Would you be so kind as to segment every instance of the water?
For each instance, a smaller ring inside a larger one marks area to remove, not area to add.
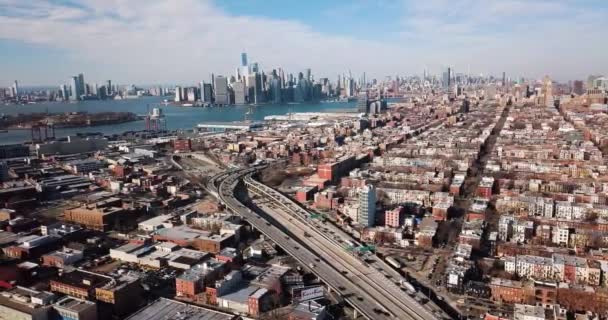
[[[139,115],[145,115],[149,109],[161,102],[163,98],[159,97],[144,97],[139,99],[94,101],[86,101],[75,103],[54,102],[24,105],[0,105],[0,114],[12,115],[20,113],[47,112],[52,113],[77,112],[132,112]],[[193,129],[198,123],[240,121],[244,120],[245,113],[249,110],[248,106],[215,107],[207,108],[177,107],[172,105],[162,106],[167,122],[167,128],[171,130],[185,129],[183,130]],[[269,115],[281,115],[291,112],[316,112],[346,110],[356,111],[355,102],[348,102],[344,103],[314,103],[265,105],[253,107],[250,119],[255,120],[260,120]],[[100,132],[106,135],[119,134],[128,131],[145,130],[145,122],[142,120],[133,122],[110,125],[76,128],[63,128],[54,130],[57,138],[80,133],[91,133]],[[19,143],[31,140],[31,134],[29,130],[8,130],[8,133],[0,133],[0,144]]]

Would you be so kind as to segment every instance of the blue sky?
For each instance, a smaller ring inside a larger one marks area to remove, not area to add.
[[[559,80],[580,79],[591,73],[608,73],[607,44],[604,33],[608,28],[608,1],[602,0],[315,0],[37,0],[0,0],[0,86],[7,86],[15,79],[26,85],[60,85],[75,73],[84,72],[87,82],[100,82],[107,79],[126,84],[181,83],[186,84],[208,79],[210,74],[233,74],[243,48],[248,52],[250,61],[258,61],[264,70],[280,67],[295,73],[310,66],[317,77],[332,77],[350,70],[357,75],[365,71],[371,77],[401,74],[421,74],[425,68],[436,73],[450,65],[458,72],[501,74],[505,70],[509,76],[541,77],[547,74]]]

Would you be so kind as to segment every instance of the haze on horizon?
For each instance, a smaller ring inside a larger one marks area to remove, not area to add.
[[[350,70],[354,74],[367,73],[368,77],[383,77],[387,75],[420,74],[426,69],[438,75],[445,66],[452,66],[455,71],[498,75],[505,71],[509,77],[541,77],[546,74],[557,80],[585,79],[587,75],[608,73],[607,43],[604,39],[608,24],[608,3],[604,0],[339,0],[335,1],[213,0],[0,0],[0,87],[17,80],[24,85],[58,85],[74,74],[82,72],[92,81],[112,79],[121,83],[193,83],[208,79],[210,73],[232,75],[243,51],[248,53],[250,62],[258,62],[263,70],[281,67],[293,74],[310,67],[316,77],[335,77]]]

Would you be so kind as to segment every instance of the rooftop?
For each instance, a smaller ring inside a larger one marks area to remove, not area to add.
[[[223,267],[226,263],[215,259],[210,259],[200,264],[198,264],[193,266],[177,278],[188,281],[195,281],[218,269]]]
[[[225,300],[232,301],[240,303],[247,303],[249,296],[250,296],[255,292],[259,290],[259,287],[253,286],[246,286],[235,291],[220,297],[217,297]]]
[[[113,278],[90,272],[86,272],[81,270],[75,270],[71,272],[63,273],[56,281],[66,284],[70,286],[85,289],[100,287],[113,282]]]
[[[170,228],[161,229],[156,232],[160,237],[176,240],[193,240],[197,238],[205,238],[209,237],[210,233],[206,231],[194,229],[187,226],[181,225],[183,226],[178,226]]]
[[[190,320],[234,320],[239,317],[232,315],[197,306],[191,305],[181,302],[164,298],[160,298],[149,305],[130,316],[127,320],[165,320],[169,319]]]
[[[89,301],[75,298],[74,297],[66,296],[54,304],[55,308],[65,309],[76,312],[80,312],[85,310],[93,306],[97,305],[93,302]]]

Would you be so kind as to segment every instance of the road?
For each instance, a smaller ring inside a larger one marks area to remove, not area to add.
[[[255,194],[261,198],[253,199],[253,203],[267,213],[281,225],[295,234],[299,239],[303,239],[327,264],[341,272],[352,282],[374,297],[378,303],[399,319],[435,319],[437,314],[443,316],[438,307],[430,305],[424,306],[408,295],[400,286],[400,282],[405,280],[399,273],[369,252],[365,254],[357,254],[346,248],[352,245],[358,246],[359,244],[341,230],[334,228],[329,224],[323,224],[319,219],[311,219],[311,214],[287,197],[255,180],[248,175],[245,179],[249,192]]]
[[[242,177],[249,175],[258,169],[233,170],[214,177],[206,187],[216,192],[219,198],[228,208],[244,217],[251,225],[280,246],[301,263],[309,267],[313,273],[328,285],[328,287],[340,293],[345,300],[361,314],[370,319],[436,319],[436,316],[409,296],[392,281],[396,281],[375,270],[369,265],[347,252],[343,245],[339,245],[336,239],[330,239],[317,229],[307,225],[298,217],[291,216],[293,210],[308,214],[305,210],[281,195],[274,194],[275,190],[258,183],[261,188],[267,188],[273,195],[267,198],[268,203],[261,201],[251,204],[256,211],[246,207],[234,195]],[[249,185],[256,182],[249,177],[245,177]],[[278,210],[279,206],[284,206],[286,210]]]
[[[347,302],[351,305],[361,314],[370,319],[424,319],[418,318],[395,316],[383,313],[384,305],[376,303],[376,298],[354,283],[339,271],[323,261],[318,253],[312,249],[299,237],[276,223],[271,217],[261,212],[255,212],[245,206],[233,195],[242,176],[255,171],[254,169],[232,171],[217,178],[222,178],[217,189],[219,199],[232,211],[239,214],[255,228],[267,237],[275,242],[285,251],[304,265],[309,267],[314,274],[331,288],[341,294]]]

